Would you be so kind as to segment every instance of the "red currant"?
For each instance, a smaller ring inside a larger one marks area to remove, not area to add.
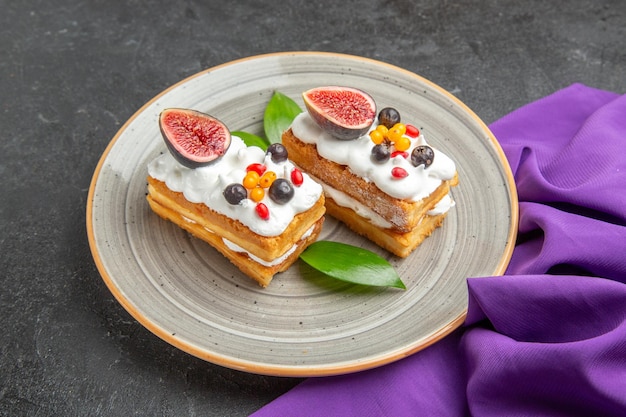
[[[246,169],[247,172],[252,171],[254,171],[258,173],[261,177],[266,170],[267,169],[266,166],[260,163],[252,163],[254,164],[250,164]]]
[[[392,176],[399,179],[404,178],[408,176],[408,172],[403,168],[401,167],[394,167],[391,172]]]
[[[411,136],[409,137],[415,138],[419,136],[420,132],[418,128],[412,125],[407,124],[406,127],[406,135]]]
[[[410,157],[409,156],[408,152],[404,151],[401,151],[397,150],[391,153],[391,158],[393,158],[397,156],[401,156],[406,159],[406,158]]]
[[[302,172],[297,168],[294,168],[291,173],[291,177],[292,183],[296,186],[301,186],[304,180]]]
[[[262,219],[267,220],[269,219],[270,215],[269,210],[266,205],[262,203],[258,203],[255,209],[257,213]]]

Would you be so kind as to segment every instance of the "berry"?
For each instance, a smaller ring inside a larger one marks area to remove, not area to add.
[[[411,154],[411,161],[414,166],[424,165],[426,169],[431,165],[434,159],[434,152],[432,148],[426,145],[415,147]]]
[[[268,171],[263,174],[259,180],[259,185],[264,188],[269,188],[274,181],[277,177],[276,173],[272,171]]]
[[[405,133],[406,129],[405,125],[401,124],[402,123],[397,123],[389,129],[387,136],[387,137],[391,142],[395,142],[401,139]]]
[[[377,126],[375,130],[376,130],[383,134],[383,135],[385,138],[388,132],[388,128],[385,125],[379,124]]]
[[[383,163],[390,159],[390,152],[388,147],[384,144],[379,144],[372,147],[371,154],[371,158],[373,162],[379,163]]]
[[[401,118],[399,112],[395,108],[387,107],[382,109],[379,113],[378,118],[379,123],[389,128],[400,122]]]
[[[407,135],[413,138],[417,138],[420,134],[420,132],[418,128],[412,125],[407,124],[406,127],[406,135]]]
[[[303,184],[304,178],[302,173],[298,168],[294,168],[291,173],[291,180],[295,186],[299,186]]]
[[[294,194],[294,189],[289,181],[283,178],[279,178],[274,181],[270,187],[268,193],[271,199],[278,204],[285,204],[293,198]]]
[[[259,163],[252,163],[254,164],[250,164],[246,169],[247,172],[252,171],[253,171],[257,172],[260,176],[263,175],[267,168],[263,164]]]
[[[402,134],[403,136],[406,132],[406,125],[402,123],[396,123],[392,128],[398,129]]]
[[[394,146],[397,151],[404,151],[408,150],[411,145],[411,141],[408,137],[404,136],[401,136],[400,138],[395,141]]]
[[[259,183],[260,176],[259,175],[256,171],[248,171],[242,182],[244,187],[249,190],[250,190],[256,187]]]
[[[254,201],[254,202],[258,202],[262,200],[265,195],[265,190],[261,187],[258,186],[250,190],[250,199]]]
[[[391,158],[394,158],[398,156],[401,156],[406,159],[406,158],[410,157],[409,156],[408,152],[404,151],[399,151],[397,150],[391,153]]]
[[[370,138],[374,144],[379,144],[383,142],[385,138],[384,135],[384,134],[377,130],[372,130],[369,134]]]
[[[288,153],[286,148],[282,144],[278,143],[272,143],[267,149],[266,153],[271,154],[271,160],[276,163],[283,162],[288,159]]]
[[[262,203],[258,203],[255,208],[256,211],[260,218],[265,219],[263,220],[268,220],[270,216],[269,210],[266,205]]]
[[[404,178],[408,176],[408,173],[404,168],[400,167],[394,167],[391,172],[391,175],[395,178],[399,179]]]
[[[247,197],[247,191],[242,185],[237,183],[234,183],[229,185],[224,189],[223,194],[228,203],[234,205],[238,204]]]

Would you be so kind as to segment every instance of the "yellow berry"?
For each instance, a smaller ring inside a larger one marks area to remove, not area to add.
[[[248,171],[246,175],[243,180],[243,185],[246,189],[250,190],[256,187],[259,183],[259,178],[260,178],[259,174],[255,171]]]
[[[394,146],[396,150],[400,151],[404,151],[408,150],[411,144],[411,142],[409,138],[405,136],[401,136],[400,138],[395,141]]]
[[[388,132],[387,137],[391,142],[395,142],[400,139],[403,136],[404,132],[402,128],[396,125],[391,128]]]
[[[267,171],[260,177],[259,181],[259,185],[264,188],[269,188],[276,178],[277,176],[275,172],[271,171]]]
[[[265,194],[265,192],[263,188],[259,187],[254,187],[254,188],[250,190],[250,193],[249,198],[255,202],[258,202],[262,200]]]
[[[374,144],[378,145],[384,141],[384,134],[377,130],[372,130],[369,134],[370,138]]]
[[[386,136],[388,132],[388,128],[384,125],[381,124],[376,127],[376,130],[383,134],[383,136]]]
[[[402,123],[397,123],[392,127],[400,130],[398,131],[401,131],[403,135],[406,133],[406,125]]]

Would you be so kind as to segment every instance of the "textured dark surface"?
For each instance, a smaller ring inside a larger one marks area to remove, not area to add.
[[[282,2],[154,1],[0,0],[0,123],[2,127],[0,155],[0,416],[121,416],[125,415],[168,416],[194,415],[237,416],[249,414],[297,384],[300,380],[247,374],[206,363],[166,344],[132,319],[110,294],[94,266],[86,237],[85,208],[89,184],[100,155],[121,125],[150,98],[169,86],[201,70],[242,57],[276,51],[315,50],[355,54],[395,64],[422,75],[456,95],[488,123],[525,104],[576,82],[620,93],[626,92],[626,3],[622,1],[433,1],[304,1]]]

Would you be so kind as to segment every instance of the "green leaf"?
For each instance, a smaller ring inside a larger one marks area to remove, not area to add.
[[[241,131],[232,131],[231,135],[240,137],[247,146],[257,146],[265,151],[269,145],[269,141],[266,139],[256,135],[247,132]]]
[[[354,246],[332,241],[317,241],[308,247],[300,256],[302,260],[314,268],[327,275],[340,280],[363,285],[393,287],[407,289],[395,270],[385,259],[370,251]]]
[[[293,120],[302,110],[297,103],[287,96],[277,91],[275,91],[266,108],[264,114],[264,128],[265,134],[270,143],[274,143],[281,142],[282,133],[290,126]]]

